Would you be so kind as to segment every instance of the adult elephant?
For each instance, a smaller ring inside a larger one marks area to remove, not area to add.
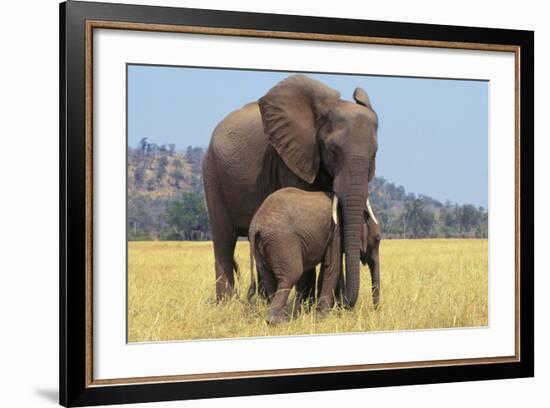
[[[368,194],[368,183],[374,177],[377,146],[377,117],[364,90],[356,88],[353,96],[355,103],[340,99],[339,92],[318,81],[303,75],[291,75],[277,84],[262,98],[231,113],[219,123],[214,132],[203,162],[203,178],[214,246],[216,281],[216,296],[218,300],[233,294],[235,264],[233,257],[237,236],[247,236],[250,221],[268,194],[284,187],[294,187],[311,191],[333,191],[341,204],[346,274],[344,301],[347,307],[353,307],[357,300],[359,289],[359,272],[360,242],[365,204]],[[314,270],[306,272],[314,279]]]

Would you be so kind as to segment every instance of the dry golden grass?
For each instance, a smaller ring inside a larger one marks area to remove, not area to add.
[[[299,317],[277,327],[268,326],[265,322],[266,306],[262,301],[250,306],[246,300],[249,278],[249,247],[246,241],[238,241],[236,256],[241,272],[236,286],[240,297],[216,306],[214,299],[214,263],[211,242],[129,242],[128,264],[128,341],[132,342],[290,335],[374,331],[485,326],[488,322],[488,258],[487,240],[438,240],[384,240],[381,245],[381,302],[378,310],[373,310],[370,292],[370,274],[367,267],[362,266],[360,298],[354,311],[334,310],[325,320],[317,321],[314,313],[302,313]]]

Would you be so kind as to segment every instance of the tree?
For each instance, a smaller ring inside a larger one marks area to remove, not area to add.
[[[185,158],[186,162],[191,165],[191,170],[193,174],[197,174],[201,173],[202,169],[202,161],[204,154],[204,150],[200,147],[196,147],[188,146],[186,151]]]
[[[180,182],[184,180],[183,166],[182,162],[178,159],[173,160],[173,167],[174,167],[170,174],[171,177],[173,178],[175,187],[179,189],[180,187]]]
[[[208,223],[208,218],[205,203],[203,199],[199,194],[192,192],[182,193],[180,198],[169,204],[164,215],[164,220],[173,233],[167,237],[171,239],[181,239],[190,240],[203,239],[209,230]]]
[[[151,191],[150,192],[154,191],[156,186],[155,185],[155,180],[153,178],[149,178],[147,181],[146,186],[147,191]]]
[[[190,145],[186,148],[185,158],[187,162],[192,162],[193,158],[193,147]]]
[[[403,211],[401,216],[403,228],[402,226],[402,238],[406,238],[407,236],[407,226],[408,222],[412,215],[413,207],[411,203],[404,203],[404,211]]]
[[[158,152],[158,146],[154,143],[148,143],[146,147],[146,154],[149,155],[152,153],[155,153],[157,150]],[[152,166],[152,162],[151,160],[151,164]]]
[[[407,227],[409,230],[409,234],[413,237],[425,237],[429,236],[435,223],[435,217],[432,211],[427,208],[426,207],[423,199],[419,198],[405,204],[405,209],[403,217],[403,237],[406,237]]]
[[[168,234],[173,234],[177,240],[185,238],[175,233],[173,228],[167,226],[165,215],[172,202],[181,200],[181,192],[192,192],[204,199],[202,164],[205,151],[200,147],[190,146],[178,151],[174,144],[157,145],[148,142],[147,138],[142,138],[136,147],[128,147],[128,208],[135,206],[140,197],[148,197],[147,202],[143,203],[143,211],[133,213],[134,219],[129,227],[133,237],[147,236],[147,239],[167,239]],[[376,215],[381,223],[384,238],[458,237],[474,237],[485,238],[488,234],[488,211],[480,206],[458,205],[450,201],[439,201],[423,194],[411,194],[402,186],[390,182],[380,177],[375,177],[369,185],[369,197]],[[187,234],[186,239],[204,239],[209,233],[208,227],[205,234],[204,228]]]
[[[144,166],[140,165],[134,168],[134,186],[139,189],[143,184],[145,179],[145,170]]]
[[[430,236],[432,232],[435,222],[435,217],[433,212],[423,206],[419,211],[417,216],[416,223],[416,230],[417,236],[426,237]]]
[[[467,235],[470,235],[472,228],[476,225],[481,221],[481,215],[476,208],[472,205],[467,204],[460,207],[459,214],[459,220],[462,232]]]
[[[150,239],[148,227],[151,222],[148,211],[149,205],[147,198],[143,197],[137,197],[128,201],[128,207],[127,209],[128,213],[127,217],[128,223],[128,240],[145,240]]]
[[[479,236],[485,238],[489,237],[488,236],[488,213],[483,210],[481,222],[479,228]]]
[[[147,150],[148,143],[147,141],[147,137],[143,137],[139,142],[139,146],[141,151],[144,152]]]
[[[166,172],[166,168],[168,164],[168,160],[165,155],[162,155],[159,160],[158,162],[158,166],[156,170],[156,174],[155,174],[157,182],[161,182],[162,178]]]

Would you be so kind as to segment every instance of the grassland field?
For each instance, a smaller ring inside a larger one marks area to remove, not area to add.
[[[170,242],[156,241],[128,242],[128,342],[134,342],[269,336],[305,335],[310,334],[487,326],[488,322],[488,248],[486,239],[433,239],[428,240],[383,240],[380,248],[381,270],[381,299],[379,308],[374,311],[370,291],[370,275],[368,267],[361,266],[361,286],[359,300],[355,308],[350,311],[335,308],[325,320],[318,320],[313,312],[301,314],[287,323],[273,327],[265,323],[267,305],[262,300],[249,305],[246,298],[249,282],[249,246],[247,241],[237,242],[236,257],[240,272],[236,279],[237,298],[216,305],[214,285],[215,279],[212,242]]]

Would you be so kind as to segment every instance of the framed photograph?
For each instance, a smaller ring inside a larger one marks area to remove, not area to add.
[[[60,403],[65,407],[523,377],[534,376],[533,156],[534,32],[525,31],[68,1],[60,6]]]

